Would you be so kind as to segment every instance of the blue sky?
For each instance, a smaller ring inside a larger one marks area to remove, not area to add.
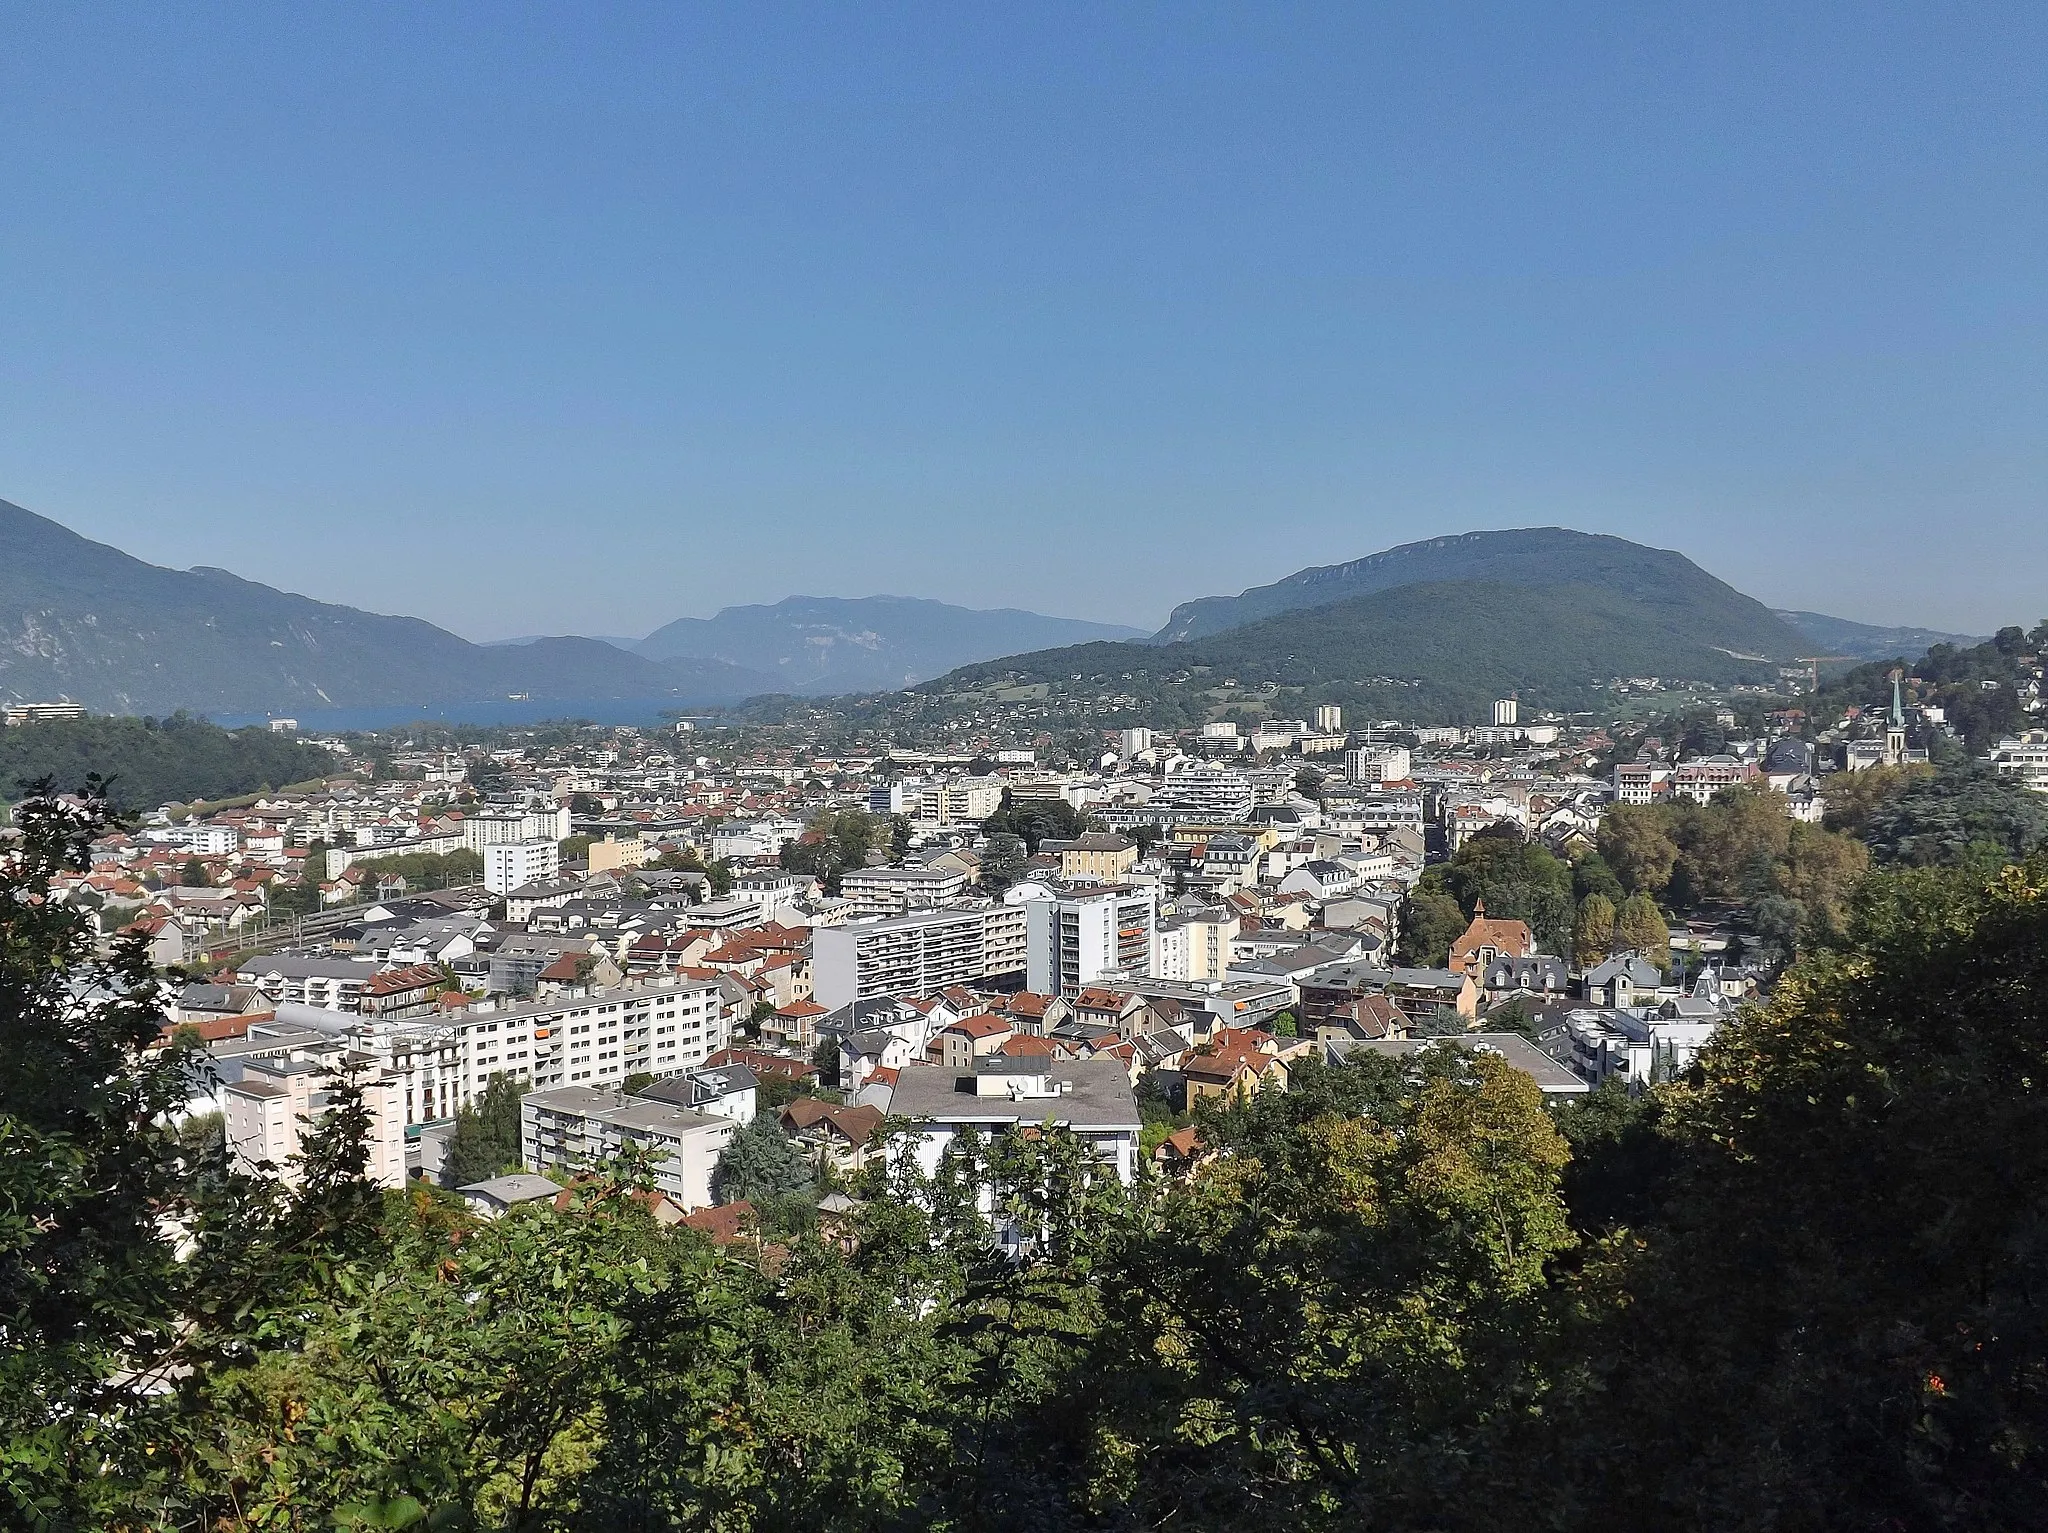
[[[1979,630],[2048,613],[2048,6],[1952,4],[1295,7],[49,6],[5,2],[0,23],[0,495],[162,564],[212,564],[327,599],[427,616],[475,638],[558,631],[633,633],[734,602],[883,591],[1152,625],[1173,603],[1445,531],[1557,523],[1673,547],[1773,604]]]

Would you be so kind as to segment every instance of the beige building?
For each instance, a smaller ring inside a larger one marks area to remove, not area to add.
[[[298,1161],[306,1138],[330,1105],[331,1072],[341,1061],[339,1048],[318,1056],[258,1059],[245,1062],[242,1079],[222,1088],[225,1139],[236,1169],[253,1175],[268,1170],[289,1185],[298,1186],[302,1174]],[[366,1175],[380,1186],[399,1188],[405,1184],[405,1111],[400,1081],[380,1071],[368,1056],[356,1055],[355,1062],[364,1072],[360,1087],[370,1118]]]
[[[1061,879],[1070,882],[1110,883],[1120,881],[1138,861],[1137,843],[1121,836],[1105,833],[1090,833],[1062,846],[1059,852]]]
[[[588,848],[588,872],[593,875],[603,872],[637,868],[644,864],[649,850],[647,843],[641,840],[606,837],[591,842]]]
[[[1157,978],[1179,981],[1222,981],[1232,961],[1232,941],[1239,929],[1239,920],[1232,911],[1219,907],[1207,907],[1188,914],[1163,917],[1158,926]]]

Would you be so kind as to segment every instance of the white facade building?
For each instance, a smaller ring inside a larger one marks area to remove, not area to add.
[[[558,842],[571,834],[570,813],[566,806],[516,810],[489,810],[465,816],[462,826],[462,844],[465,849],[482,853],[489,846],[497,843],[542,840]]]
[[[842,875],[841,895],[850,902],[855,917],[898,914],[910,910],[934,907],[963,896],[967,888],[967,873],[959,869],[926,866],[870,868]]]
[[[656,1189],[686,1210],[707,1206],[712,1202],[711,1181],[719,1156],[739,1125],[732,1117],[698,1111],[605,1088],[568,1087],[527,1093],[521,1100],[522,1153],[525,1165],[534,1170],[551,1169],[572,1172],[619,1155],[630,1144],[650,1154]]]
[[[1370,745],[1345,751],[1345,775],[1354,784],[1375,785],[1388,781],[1400,781],[1408,778],[1411,770],[1411,754],[1405,747],[1394,745]]]
[[[931,994],[950,984],[978,985],[1021,980],[1027,968],[1026,918],[1014,904],[979,909],[926,911],[814,929],[812,935],[813,1000],[831,1011],[869,997]]]
[[[556,878],[561,870],[559,841],[537,839],[489,843],[482,850],[484,864],[483,885],[488,892],[502,896],[526,885]]]
[[[1021,1059],[997,1054],[976,1058],[972,1071],[916,1062],[902,1067],[890,1104],[890,1115],[915,1121],[906,1133],[920,1168],[928,1177],[936,1172],[948,1148],[963,1132],[985,1137],[1011,1129],[1024,1130],[1051,1126],[1069,1129],[1126,1185],[1135,1177],[1141,1121],[1132,1085],[1121,1061],[1113,1059],[1053,1062],[1042,1058]]]
[[[1028,947],[1026,986],[1036,993],[1070,995],[1107,977],[1152,975],[1156,960],[1157,886],[1088,886],[1062,889],[1031,882],[1012,887],[1005,899],[1027,913]]]

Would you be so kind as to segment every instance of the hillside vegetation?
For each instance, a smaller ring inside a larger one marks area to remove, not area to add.
[[[0,801],[20,798],[23,784],[49,778],[63,788],[73,788],[95,773],[108,781],[111,800],[125,811],[152,809],[164,804],[228,798],[330,775],[336,770],[336,758],[326,750],[261,728],[229,731],[199,720],[177,714],[167,719],[115,717],[47,721],[0,730]]]
[[[1727,653],[1699,637],[1697,615],[1594,586],[1523,586],[1462,581],[1412,585],[1310,610],[1289,612],[1206,638],[1174,644],[1089,644],[963,667],[919,690],[932,694],[1043,684],[1057,691],[1127,694],[1158,708],[1157,723],[1201,715],[1220,683],[1301,689],[1300,704],[1329,701],[1422,723],[1483,720],[1489,700],[1515,692],[1537,707],[1582,708],[1597,704],[1612,677],[1648,675],[1720,683],[1762,680],[1767,668]]]

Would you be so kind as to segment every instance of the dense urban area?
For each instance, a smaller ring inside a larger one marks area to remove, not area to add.
[[[19,783],[6,869],[5,1030],[16,1057],[4,1262],[45,1351],[15,1358],[9,1519],[54,1526],[879,1526],[1652,1525],[1683,1500],[1700,1526],[1817,1525],[1905,1504],[1958,1528],[2039,1508],[2037,1301],[1983,1266],[2027,1230],[1996,1189],[2038,1168],[1980,1161],[1955,1136],[2039,1108],[1994,996],[2039,968],[2048,731],[2038,727],[2047,625],[1902,663],[1784,669],[1775,688],[1618,677],[1604,714],[1557,714],[1509,695],[1468,725],[1358,718],[1219,680],[1204,721],[1148,728],[1131,697],[1049,718],[1044,693],[981,697],[915,723],[829,700],[696,714],[659,727],[428,727],[335,735],[90,716],[66,702],[10,707],[0,749]],[[1784,1431],[1821,1434],[1828,1454],[1784,1454]],[[187,795],[139,803],[123,778]],[[1886,1236],[1912,1247],[1855,1269]],[[2034,1023],[2039,991],[2003,991]]]

